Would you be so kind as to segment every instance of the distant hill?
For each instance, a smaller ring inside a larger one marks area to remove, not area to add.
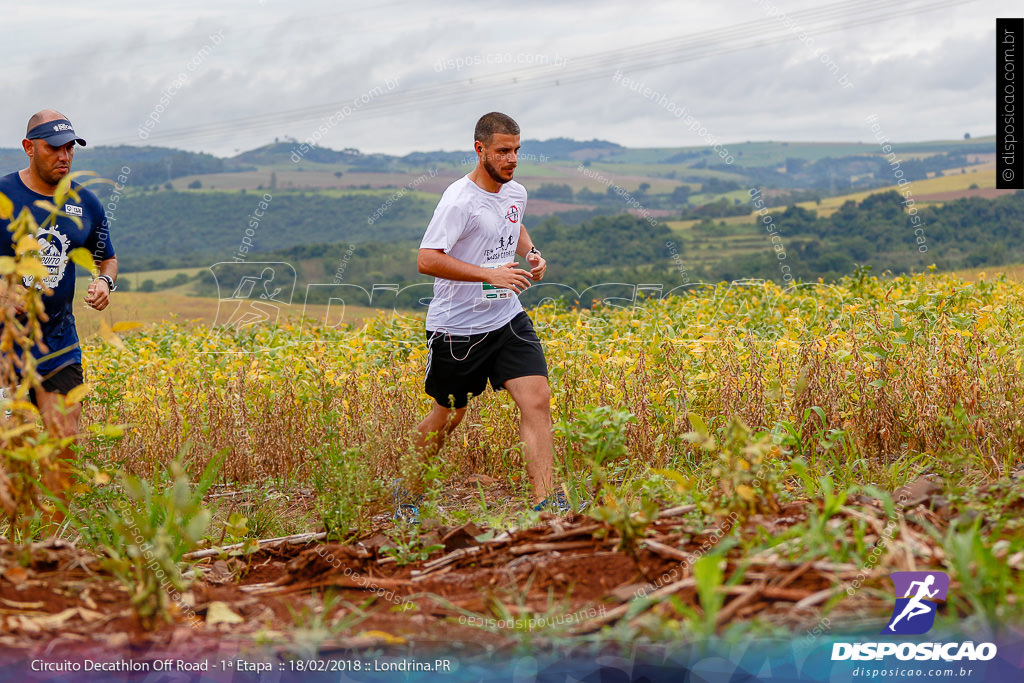
[[[112,179],[123,173],[123,169],[128,168],[129,184],[134,187],[158,185],[185,176],[243,171],[252,168],[208,154],[189,152],[170,148],[122,145],[118,146],[91,146],[76,148],[73,171],[94,171],[99,177]],[[27,164],[27,157],[22,149],[0,149],[0,175],[24,168]],[[93,189],[101,196],[110,193],[110,186],[96,185]]]
[[[276,191],[272,194],[211,191],[179,192],[161,191],[127,195],[119,201],[111,231],[113,241],[125,270],[201,265],[234,260],[245,240],[251,245],[239,256],[245,260],[250,252],[269,252],[312,243],[360,243],[372,240],[387,241],[417,239],[429,221],[435,202],[411,192],[389,203],[394,191],[359,192],[336,196],[314,193]]]
[[[849,200],[827,217],[797,206],[773,210],[772,235],[756,220],[745,228],[731,227],[754,240],[755,250],[743,256],[733,255],[708,270],[713,280],[759,277],[780,281],[784,264],[795,277],[810,281],[820,277],[828,281],[853,273],[857,265],[872,267],[876,273],[921,271],[934,263],[940,271],[984,266],[993,266],[1024,261],[1024,191],[1008,192],[994,199],[964,198],[908,212],[904,197],[894,190],[868,195],[859,202]],[[690,232],[720,245],[725,227],[707,221],[693,226]],[[683,240],[686,247],[695,248],[693,241]]]
[[[15,149],[10,149],[0,148],[0,175],[5,175],[16,170],[20,170],[27,165],[27,158],[23,150],[19,148]]]
[[[856,179],[876,175],[885,161],[877,145],[829,143],[748,142],[729,145],[736,160],[726,165],[707,147],[633,149],[605,140],[578,141],[564,137],[545,140],[529,139],[522,142],[521,162],[584,162],[647,167],[635,169],[641,175],[684,178],[681,168],[696,171],[684,175],[712,177],[726,173],[749,177],[756,185],[790,188],[821,188],[835,193],[856,186]],[[75,170],[91,170],[103,177],[113,178],[126,166],[132,168],[131,183],[134,187],[162,184],[177,178],[248,171],[263,167],[282,166],[289,169],[335,167],[343,172],[400,173],[431,167],[465,167],[476,162],[471,150],[414,152],[401,156],[363,152],[354,148],[335,150],[285,138],[226,159],[212,155],[151,146],[88,147],[76,150]],[[970,164],[970,155],[994,154],[994,138],[907,143],[894,146],[904,158],[904,165],[922,178],[927,173]],[[25,167],[25,156],[21,148],[0,148],[0,174]]]
[[[75,170],[93,170],[110,179],[131,168],[113,216],[113,237],[124,270],[204,265],[233,258],[261,196],[274,196],[252,239],[254,251],[267,252],[326,243],[348,250],[350,245],[417,240],[421,236],[442,190],[476,163],[471,150],[413,152],[402,156],[303,145],[292,139],[282,139],[229,158],[152,146],[86,147],[76,152]],[[544,216],[554,215],[569,228],[626,212],[670,226],[691,251],[690,262],[710,275],[726,276],[739,258],[758,257],[765,244],[760,233],[749,234],[752,188],[760,190],[768,207],[802,206],[821,210],[819,222],[851,195],[857,202],[894,184],[894,169],[878,144],[811,142],[746,142],[729,144],[730,164],[709,147],[626,148],[608,140],[524,140],[516,178],[530,190],[527,226],[539,228]],[[912,181],[918,207],[994,190],[995,141],[991,138],[895,144],[901,177]],[[835,274],[877,252],[832,232],[831,224],[808,222],[791,248],[793,265],[800,259],[805,273]],[[973,238],[947,250],[940,239],[928,253],[950,268],[989,262],[996,253],[984,247],[987,232],[968,233]],[[0,149],[0,173],[25,166],[25,156],[21,149]],[[743,262],[741,271],[773,273],[770,260]],[[897,269],[908,263],[900,259],[872,258],[876,265]],[[1014,251],[1017,234],[997,236],[1002,249]],[[857,222],[881,215],[867,211],[854,217],[848,231],[861,230]],[[871,241],[902,252],[903,248],[874,235]],[[389,263],[401,260],[389,253],[380,263]],[[113,188],[97,185],[101,196]],[[828,232],[829,244],[820,244]]]
[[[554,138],[545,141],[533,140],[527,140],[522,143],[522,152],[531,154],[542,155],[551,159],[571,160],[596,159],[624,152],[627,148],[612,142],[595,139],[588,141],[578,141],[567,138]]]
[[[283,142],[278,141],[237,155],[230,160],[238,164],[253,164],[261,166],[272,166],[286,164],[296,167],[304,165],[317,165],[340,166],[348,170],[368,172],[390,172],[428,163],[435,160],[435,154],[451,158],[453,154],[444,152],[434,153],[414,153],[405,157],[399,157],[383,154],[364,154],[354,148],[347,148],[340,151],[314,145],[310,145],[290,139]]]
[[[1024,262],[1024,191],[989,199],[961,199],[936,207],[924,208],[914,216],[907,214],[900,194],[890,191],[865,197],[860,203],[849,201],[827,218],[797,206],[774,212],[777,241],[765,229],[762,222],[749,217],[747,224],[727,226],[705,221],[681,233],[632,215],[596,216],[574,225],[550,217],[531,226],[531,236],[549,256],[546,295],[569,286],[578,292],[605,283],[646,283],[651,289],[659,285],[666,291],[689,282],[711,282],[764,278],[785,285],[797,282],[833,281],[856,272],[857,266],[879,273],[923,272],[932,264],[943,270]],[[380,239],[350,244],[307,244],[284,247],[249,260],[290,262],[302,283],[342,283],[367,288],[387,283],[431,282],[416,270],[418,231],[406,238]],[[326,304],[333,291],[327,288],[310,293],[310,302]],[[199,291],[211,296],[216,294],[211,278],[201,275]],[[410,290],[410,297],[398,303],[411,307],[424,290]]]
[[[283,142],[277,142],[244,152],[232,158],[231,161],[239,164],[270,165],[288,162],[299,163],[303,161],[326,164],[340,164],[349,163],[360,155],[358,150],[349,149],[338,151],[323,147],[305,145],[297,141],[291,140]]]
[[[271,165],[285,162],[346,165],[353,170],[393,170],[399,167],[420,167],[432,164],[465,164],[467,159],[473,160],[474,156],[469,147],[462,151],[440,151],[413,152],[401,157],[382,154],[364,154],[352,147],[340,151],[318,146],[311,146],[293,139],[279,141],[236,155],[230,161],[237,164]],[[601,140],[579,141],[566,138],[555,138],[547,140],[527,140],[522,142],[521,154],[565,161],[570,160],[593,159],[624,152],[626,148],[615,143]]]

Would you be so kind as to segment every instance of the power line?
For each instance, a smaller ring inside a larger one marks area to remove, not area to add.
[[[204,125],[165,130],[148,136],[146,144],[201,140],[242,132],[251,133],[280,128],[284,125],[320,121],[349,107],[360,119],[374,119],[402,109],[427,109],[491,98],[512,88],[517,94],[577,84],[609,77],[612,70],[635,72],[798,40],[797,32],[815,36],[883,22],[970,3],[976,0],[943,0],[925,5],[906,0],[899,6],[888,0],[847,0],[822,7],[800,11],[778,17],[770,16],[736,25],[627,47],[597,52],[572,59],[564,66],[549,64],[437,84],[414,87],[392,93],[375,94],[379,86],[363,95],[374,94],[368,101],[352,109],[355,97],[347,100],[225,120]],[[138,144],[135,137],[101,144]]]

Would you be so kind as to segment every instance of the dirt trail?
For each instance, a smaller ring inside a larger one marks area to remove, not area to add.
[[[692,571],[694,560],[712,550],[737,519],[725,518],[712,528],[695,528],[687,516],[692,505],[662,511],[636,548],[622,548],[616,530],[585,515],[549,516],[541,526],[488,536],[476,526],[424,528],[424,544],[444,545],[426,560],[401,565],[381,551],[389,539],[377,533],[351,545],[314,542],[282,542],[266,545],[248,558],[206,558],[195,564],[201,574],[170,620],[146,630],[132,612],[129,591],[102,569],[98,559],[60,540],[34,544],[24,552],[0,540],[0,648],[30,656],[60,653],[103,658],[181,656],[202,659],[268,649],[278,656],[356,648],[428,648],[433,644],[481,651],[514,647],[527,633],[533,642],[582,638],[627,619],[633,628],[649,613],[680,618],[666,598],[671,595],[700,614],[701,607]],[[903,543],[890,545],[882,562],[867,568],[822,560],[791,562],[796,537],[767,553],[746,557],[736,546],[726,553],[724,603],[716,618],[717,626],[755,617],[798,633],[812,630],[824,615],[822,608],[856,581],[880,588],[889,570],[936,565],[936,549],[913,521],[903,527]],[[770,517],[754,516],[731,531],[735,534],[777,536],[806,519],[814,503],[797,502]],[[857,591],[829,611],[830,623],[885,619],[887,603],[872,591]],[[879,539],[887,520],[881,508],[865,501],[845,507],[836,517],[860,517],[874,530],[865,540]],[[941,527],[944,521],[922,505],[911,515]],[[648,607],[636,612],[638,599]],[[27,567],[17,560],[29,556]]]

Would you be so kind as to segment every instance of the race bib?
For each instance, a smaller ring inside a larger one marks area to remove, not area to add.
[[[481,297],[483,301],[493,301],[511,298],[516,295],[512,290],[505,288],[497,287],[485,282],[481,282],[482,288]],[[497,264],[485,263],[480,265],[485,268],[496,268],[503,264]]]

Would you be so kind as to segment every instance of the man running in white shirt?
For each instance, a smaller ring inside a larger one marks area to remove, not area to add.
[[[553,444],[549,386],[544,353],[531,321],[517,296],[546,273],[546,264],[522,223],[528,194],[522,185],[512,180],[520,147],[520,128],[509,116],[494,111],[483,116],[476,125],[473,142],[479,162],[473,171],[446,188],[421,243],[417,261],[419,271],[436,278],[426,321],[428,351],[425,391],[436,400],[431,411],[419,425],[416,446],[424,456],[433,456],[464,417],[469,398],[483,393],[489,380],[493,389],[506,389],[521,411],[520,434],[527,469],[538,510],[548,507],[567,508],[563,494],[553,495]],[[520,269],[515,262],[516,255],[525,257],[531,270]]]

